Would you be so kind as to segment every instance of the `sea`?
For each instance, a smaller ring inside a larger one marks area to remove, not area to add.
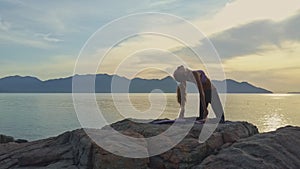
[[[176,99],[176,94],[152,93],[141,93],[137,94],[82,94],[83,98],[70,94],[0,94],[0,134],[10,135],[16,138],[31,140],[42,139],[58,135],[64,132],[84,127],[93,128],[100,128],[111,123],[127,118],[136,119],[165,119],[163,118],[173,119],[177,118],[179,110],[179,106]],[[300,126],[300,94],[220,94],[225,112],[225,116],[226,120],[235,121],[247,121],[257,126],[260,132],[266,132],[276,130],[277,128],[289,125]],[[185,117],[198,116],[198,104],[197,95],[190,94],[187,101]],[[214,114],[211,108],[209,108],[209,117],[213,118]]]

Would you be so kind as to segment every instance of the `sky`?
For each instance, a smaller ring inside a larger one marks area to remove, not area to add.
[[[205,64],[221,67],[224,71],[226,78],[247,82],[277,92],[300,92],[300,0],[191,0],[187,1],[181,0],[175,0],[155,1],[151,0],[105,1],[79,1],[63,0],[59,1],[19,0],[0,0],[0,78],[13,75],[34,76],[44,80],[55,78],[66,77],[73,75],[78,56],[92,35],[100,41],[107,42],[112,39],[116,39],[116,34],[125,30],[135,29],[142,32],[150,27],[181,32],[192,42],[192,46],[201,49],[207,49],[205,38],[209,40],[218,53],[220,58],[219,63],[213,62],[205,63],[201,61],[190,51],[188,47],[176,39],[158,34],[141,34],[121,39],[115,46],[107,46],[97,41],[95,48],[98,53],[90,54],[89,59],[81,64],[83,68],[81,73],[94,73],[88,70],[92,65],[97,63],[99,67],[95,71],[99,73],[120,74],[131,71],[134,76],[145,78],[162,78],[178,66],[178,57],[186,62],[191,69],[205,69]],[[161,18],[161,22],[166,24],[151,23],[151,18],[143,18],[148,22],[130,20],[121,26],[108,29],[112,32],[110,34],[102,34],[97,31],[119,18],[145,12],[165,13],[184,19],[203,33],[204,37],[191,33],[183,22]],[[110,50],[99,66],[100,53]],[[211,78],[222,80],[217,76]],[[204,57],[210,55],[203,52]]]

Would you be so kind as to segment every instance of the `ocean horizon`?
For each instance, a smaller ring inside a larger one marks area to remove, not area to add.
[[[37,140],[58,135],[64,132],[74,130],[82,127],[78,119],[73,103],[72,94],[60,93],[8,93],[10,94],[0,93],[0,122],[1,134],[10,135],[16,138],[31,140]],[[280,127],[289,125],[300,126],[300,115],[296,105],[300,104],[300,94],[240,94],[219,94],[223,97],[226,95],[226,101],[223,103],[225,111],[225,119],[231,121],[247,121],[257,126],[260,132],[265,132],[272,131]],[[125,99],[113,100],[110,93],[100,94],[95,94],[98,107],[106,121],[95,121],[87,116],[91,127],[96,126],[102,127],[108,124],[127,118],[160,119],[164,118],[173,119],[177,118],[179,109],[175,94],[162,94],[156,93],[151,96],[147,93],[131,93],[128,95],[131,103],[124,102]],[[186,117],[198,116],[198,112],[195,109],[196,104],[190,101],[191,104],[187,104],[186,113]],[[127,94],[116,94],[117,98],[127,97]],[[194,100],[196,95],[191,94],[187,100]],[[209,117],[215,117],[209,107]],[[141,112],[149,112],[141,116]],[[162,103],[166,104],[164,107]],[[87,107],[87,113],[89,108]]]

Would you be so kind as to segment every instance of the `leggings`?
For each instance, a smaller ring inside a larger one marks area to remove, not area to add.
[[[206,104],[205,106],[206,106],[205,108],[207,108],[209,104],[210,103],[215,114],[217,118],[221,120],[220,122],[224,122],[225,120],[223,108],[217,91],[213,86],[213,89],[204,91]],[[204,108],[200,101],[199,120],[204,119],[206,118],[208,114],[204,114]]]

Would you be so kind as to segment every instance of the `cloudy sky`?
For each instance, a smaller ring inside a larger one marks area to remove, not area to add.
[[[269,89],[276,92],[287,92],[300,91],[300,0],[191,0],[187,1],[175,0],[155,1],[151,0],[109,1],[42,1],[0,0],[0,63],[1,67],[0,77],[15,75],[26,75],[35,76],[43,80],[54,78],[72,76],[78,54],[88,40],[98,29],[119,18],[137,13],[150,12],[166,13],[180,17],[197,27],[212,43],[219,55],[221,65],[225,72],[226,78],[231,78],[240,81],[247,81],[255,85]],[[116,68],[122,63],[119,69],[128,70],[133,67],[141,71],[136,72],[136,76],[148,78],[162,77],[167,74],[163,71],[174,70],[177,65],[171,58],[178,54],[192,69],[205,68],[202,63],[194,61],[193,54],[183,45],[174,39],[156,34],[146,34],[133,36],[121,41],[114,46],[97,45],[97,51],[104,51],[111,50],[107,55],[98,69],[98,73],[117,73]],[[161,29],[180,30],[184,32],[185,27],[182,23],[162,21],[168,24],[153,24],[149,26],[161,27]],[[111,32],[119,32],[123,30],[133,28],[142,31],[148,26],[141,22],[126,22],[126,26],[116,28]],[[194,47],[207,48],[202,38],[187,32],[186,36],[194,42]],[[81,73],[92,73],[88,71],[90,64],[98,62],[99,56],[95,54],[90,56],[89,62],[82,63],[87,67],[87,71]],[[113,38],[111,33],[105,36],[97,35],[103,41]]]

